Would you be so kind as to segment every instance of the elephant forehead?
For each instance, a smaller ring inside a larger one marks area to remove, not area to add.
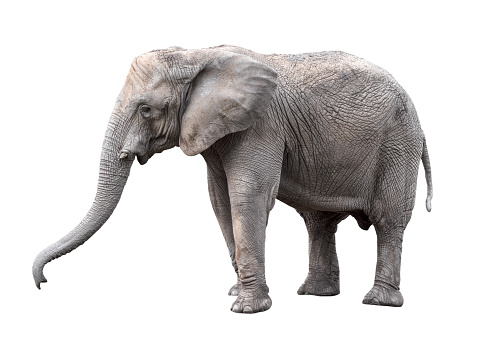
[[[135,58],[132,63],[130,71],[128,76],[134,84],[149,88],[155,88],[160,85],[163,79],[162,71],[160,67],[158,67],[159,63],[153,52],[149,52],[141,55]]]
[[[140,86],[129,85],[128,89],[125,93],[125,98],[121,99],[121,104],[125,106],[126,108],[130,107],[134,108],[141,104],[146,104],[150,105],[159,109],[163,109],[166,103],[170,100],[172,95],[170,87],[165,86],[161,86],[157,89],[151,89],[144,88]]]

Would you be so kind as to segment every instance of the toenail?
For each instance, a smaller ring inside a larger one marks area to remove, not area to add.
[[[247,306],[246,306],[243,311],[243,313],[253,313],[253,311],[251,307]]]

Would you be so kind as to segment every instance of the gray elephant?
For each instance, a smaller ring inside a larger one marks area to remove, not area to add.
[[[206,49],[190,50],[174,47],[143,54],[134,60],[109,122],[102,149],[98,187],[93,205],[79,225],[67,235],[41,252],[33,263],[33,275],[37,287],[46,280],[43,274],[45,264],[75,249],[89,239],[109,218],[119,201],[134,159],[143,165],[156,153],[178,146],[189,156],[201,154],[206,161],[211,202],[226,242],[237,279],[229,294],[238,296],[231,308],[234,312],[253,313],[267,310],[271,306],[264,266],[265,232],[269,215],[276,198],[296,209],[304,219],[309,235],[309,272],[298,293],[304,295],[332,296],[339,293],[339,268],[335,245],[335,234],[338,224],[351,214],[365,231],[373,224],[377,234],[377,262],[374,285],[362,302],[377,305],[402,306],[403,298],[399,289],[402,239],[414,207],[419,160],[423,162],[428,186],[427,211],[431,210],[432,186],[430,165],[425,138],[411,99],[389,73],[365,60],[342,52],[325,52],[295,55],[263,55],[235,46],[220,46]]]

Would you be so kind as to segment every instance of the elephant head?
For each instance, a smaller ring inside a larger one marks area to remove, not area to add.
[[[133,62],[123,88],[118,97],[109,122],[102,148],[97,192],[93,204],[85,217],[70,233],[38,254],[33,265],[33,275],[37,287],[47,281],[42,272],[45,264],[75,249],[89,239],[108,219],[117,205],[128,177],[133,160],[137,158],[140,164],[144,164],[155,154],[178,145],[188,155],[199,154],[225,135],[247,129],[266,114],[276,87],[276,74],[270,67],[247,56],[217,48],[200,50],[185,50],[178,47],[165,50],[153,51],[137,57]]]

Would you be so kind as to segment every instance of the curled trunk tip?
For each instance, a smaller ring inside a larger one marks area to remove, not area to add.
[[[43,283],[47,282],[47,280],[44,275],[43,273],[43,269],[45,264],[41,262],[39,256],[38,256],[34,262],[32,270],[34,279],[36,286],[40,291],[41,287],[41,283]]]

